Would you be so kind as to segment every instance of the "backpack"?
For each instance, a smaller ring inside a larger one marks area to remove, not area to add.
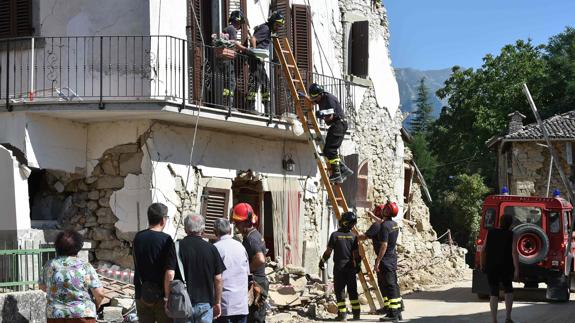
[[[182,280],[172,280],[169,285],[170,292],[166,307],[166,313],[168,317],[176,319],[187,318],[192,317],[192,304],[187,290],[186,281],[184,270],[179,253],[179,240],[175,244],[178,267],[182,277]]]

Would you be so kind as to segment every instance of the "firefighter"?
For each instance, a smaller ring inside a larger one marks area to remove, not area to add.
[[[386,300],[386,307],[388,310],[388,316],[379,319],[385,321],[397,322],[402,319],[403,302],[401,297],[397,279],[397,261],[396,244],[399,233],[399,225],[392,219],[399,213],[399,208],[395,202],[388,201],[383,208],[383,218],[378,239],[380,240],[381,244],[376,261],[375,270],[378,274],[378,281],[381,276],[381,283],[382,295]]]
[[[363,234],[357,235],[361,242],[362,241],[367,239],[371,239],[373,244],[374,252],[377,256],[381,247],[380,233],[382,226],[383,218],[383,211],[385,208],[385,204],[377,204],[371,213],[369,210],[368,213],[374,221],[367,231]],[[377,311],[380,315],[381,313],[388,314],[388,302],[387,297],[383,296],[385,291],[384,287],[383,272],[379,272],[381,273],[377,273],[377,277],[378,287],[381,293],[384,298],[384,307]]]
[[[338,151],[342,143],[348,127],[343,110],[340,103],[336,97],[330,93],[326,92],[323,87],[316,83],[312,83],[309,87],[308,91],[311,101],[320,107],[316,112],[316,117],[323,120],[329,127],[325,140],[323,151],[325,157],[330,165],[331,173],[329,180],[333,183],[343,183],[344,179],[354,173],[341,161]]]
[[[266,72],[263,60],[256,56],[251,51],[248,60],[249,68],[248,93],[246,99],[248,102],[248,111],[246,112],[257,114],[255,110],[255,101],[258,90],[261,86],[261,95],[266,114],[270,113],[270,102],[269,79]],[[269,50],[272,35],[278,32],[280,28],[282,28],[285,22],[285,18],[280,11],[276,11],[271,14],[266,23],[260,25],[255,27],[253,35],[250,40],[251,46],[253,48],[263,50]]]
[[[265,301],[268,295],[269,285],[265,272],[265,266],[266,262],[265,257],[267,250],[264,239],[256,228],[258,218],[250,204],[246,203],[239,203],[234,206],[233,211],[232,219],[243,238],[242,244],[247,252],[251,277],[250,285],[253,281],[260,289],[260,298],[261,302],[258,304],[255,303],[249,307],[248,322],[259,323],[265,322],[266,310]]]
[[[346,286],[352,308],[353,320],[360,320],[360,305],[358,297],[356,274],[361,270],[361,259],[359,255],[358,243],[358,239],[351,231],[357,220],[357,215],[353,212],[346,212],[342,214],[339,223],[339,229],[331,234],[328,243],[328,245],[320,261],[319,267],[322,272],[325,268],[325,264],[334,250],[334,266],[333,270],[334,286],[338,309],[337,321],[345,321],[347,317],[347,311],[345,301],[345,292]]]
[[[234,96],[236,84],[234,62],[232,59],[220,59],[217,65],[222,75],[223,80],[223,90],[222,94],[225,101],[224,105],[230,107],[235,110],[233,107],[234,103]],[[242,11],[236,10],[232,11],[228,19],[229,25],[223,29],[222,33],[227,34],[229,38],[230,43],[234,45],[234,49],[239,52],[244,52],[248,49],[237,40],[237,34],[244,24],[245,20]]]

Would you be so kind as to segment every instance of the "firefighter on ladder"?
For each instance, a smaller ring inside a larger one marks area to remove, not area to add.
[[[334,288],[338,309],[337,321],[346,321],[347,317],[347,311],[345,301],[345,291],[346,287],[350,300],[354,320],[360,320],[360,306],[357,287],[357,274],[361,269],[361,259],[359,254],[358,239],[351,231],[353,227],[357,222],[357,215],[353,212],[346,212],[341,215],[339,222],[339,229],[331,234],[328,243],[328,245],[320,261],[319,266],[320,270],[325,270],[325,264],[334,250],[334,266],[333,270],[334,284]]]
[[[319,110],[316,111],[316,117],[323,120],[329,127],[325,140],[323,151],[324,156],[330,165],[331,173],[329,180],[333,183],[342,183],[348,177],[354,173],[341,161],[338,151],[342,143],[348,127],[343,110],[340,103],[336,97],[330,93],[326,92],[323,87],[316,83],[312,83],[309,87],[308,92],[311,101],[319,106]]]
[[[399,233],[399,225],[392,219],[399,213],[399,208],[395,202],[388,201],[383,208],[383,220],[378,238],[381,244],[376,261],[375,270],[378,274],[378,279],[387,311],[387,315],[379,320],[384,321],[397,322],[402,319],[403,302],[400,293],[397,277],[397,261],[396,244]]]
[[[256,56],[253,51],[248,51],[249,55],[248,60],[249,68],[248,91],[246,98],[248,105],[248,113],[257,114],[255,107],[255,102],[258,90],[261,86],[261,96],[264,106],[266,114],[270,113],[270,101],[271,97],[269,87],[269,79],[266,72],[264,62],[261,57]],[[252,49],[269,51],[269,46],[271,41],[272,35],[278,32],[285,22],[285,18],[280,11],[276,11],[271,14],[266,23],[256,26],[252,38],[251,36],[250,42]]]

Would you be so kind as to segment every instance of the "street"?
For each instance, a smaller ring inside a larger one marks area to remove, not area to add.
[[[490,322],[489,305],[488,300],[481,300],[471,293],[471,280],[451,284],[425,291],[409,294],[404,297],[406,310],[403,315],[404,322],[438,322],[446,323],[453,322]],[[570,303],[550,303],[545,301],[545,289],[529,290],[517,288],[515,292],[515,300],[512,315],[514,322],[519,323],[541,322],[552,323],[574,322],[575,308],[574,303],[575,297],[572,293]],[[498,317],[499,322],[503,323],[505,319],[504,303],[500,301]],[[378,316],[364,315],[361,322],[378,322]]]

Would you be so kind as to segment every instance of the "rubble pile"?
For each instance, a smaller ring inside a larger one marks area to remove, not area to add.
[[[330,284],[324,284],[319,276],[306,274],[304,268],[291,265],[280,268],[276,263],[270,262],[266,268],[266,273],[270,283],[268,301],[271,308],[271,312],[268,317],[268,321],[275,323],[286,322],[310,322],[317,319],[321,320],[332,319],[337,315],[337,307],[333,293],[333,286]]]

